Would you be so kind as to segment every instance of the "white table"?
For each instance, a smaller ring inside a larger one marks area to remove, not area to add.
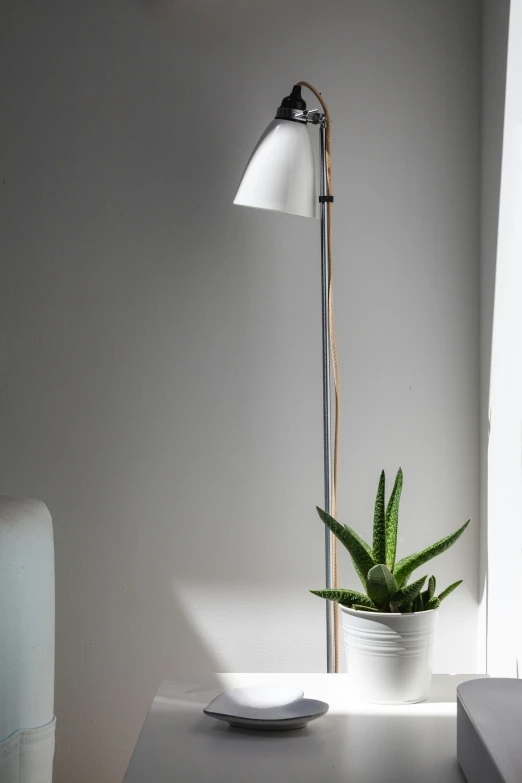
[[[123,783],[294,783],[425,783],[463,783],[464,779],[456,760],[456,686],[462,682],[483,675],[434,675],[431,699],[427,702],[406,706],[383,706],[366,704],[349,699],[345,675],[307,674],[216,674],[167,679],[161,682],[142,730]],[[330,704],[330,712],[304,729],[286,732],[259,732],[234,728],[205,716],[202,711],[211,699],[227,688],[264,682],[301,686],[307,697],[322,699]]]

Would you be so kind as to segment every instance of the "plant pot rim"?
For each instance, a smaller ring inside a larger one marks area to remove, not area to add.
[[[343,605],[338,603],[339,608],[343,611],[352,615],[362,615],[366,617],[380,618],[385,617],[418,617],[422,615],[427,615],[439,611],[440,607],[430,610],[424,610],[420,612],[415,612],[403,613],[399,612],[395,613],[389,612],[381,612],[358,610]]]

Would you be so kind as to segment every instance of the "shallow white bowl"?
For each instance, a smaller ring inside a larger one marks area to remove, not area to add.
[[[285,686],[269,685],[259,685],[233,689],[219,695],[203,710],[207,716],[227,722],[232,726],[268,730],[285,730],[303,728],[307,723],[324,715],[328,710],[328,704],[318,700],[304,699],[302,690]]]

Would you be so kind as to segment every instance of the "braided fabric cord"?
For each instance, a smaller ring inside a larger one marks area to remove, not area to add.
[[[329,259],[328,276],[328,311],[330,346],[334,384],[335,410],[333,462],[332,504],[331,513],[335,519],[337,512],[338,464],[339,442],[340,408],[340,390],[338,356],[335,326],[333,297],[332,250],[332,202],[327,202],[328,255]],[[299,81],[298,85],[309,89],[315,96],[320,103],[326,116],[325,139],[327,195],[333,195],[331,148],[331,117],[326,103],[318,90],[307,81]],[[334,603],[334,628],[335,672],[339,672],[339,612],[337,603]],[[332,535],[332,562],[333,570],[332,579],[334,588],[338,587],[337,539]]]

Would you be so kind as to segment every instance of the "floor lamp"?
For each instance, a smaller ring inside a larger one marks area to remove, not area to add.
[[[318,91],[307,82],[298,82],[277,110],[275,119],[270,123],[258,142],[246,167],[234,200],[234,204],[307,217],[321,219],[322,338],[324,481],[324,509],[333,517],[336,513],[337,465],[339,422],[339,391],[332,294],[331,239],[331,212],[333,200],[331,174],[330,140],[331,122],[327,106]],[[337,606],[328,601],[326,609],[327,672],[338,671],[338,625]],[[325,527],[325,564],[327,588],[337,586],[336,540]],[[320,186],[318,195],[314,157],[308,124],[316,125],[319,129],[320,143]],[[308,111],[301,93],[301,86],[309,88],[322,105],[322,111],[316,110]],[[332,374],[334,379],[335,405],[334,418],[332,422]],[[334,434],[332,449],[332,423]]]

